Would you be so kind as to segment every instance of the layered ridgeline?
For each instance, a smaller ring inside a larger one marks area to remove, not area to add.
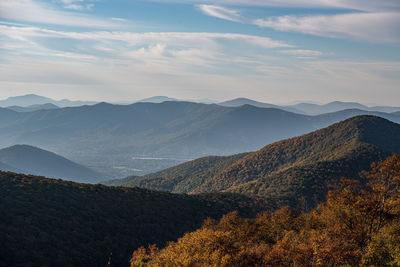
[[[45,176],[59,178],[78,182],[95,183],[105,179],[104,175],[94,171],[84,166],[80,165],[65,158],[48,151],[27,145],[17,145],[6,148],[0,150],[0,171],[11,171],[21,173]]]
[[[17,105],[7,107],[7,109],[12,110],[18,112],[31,112],[41,110],[45,110],[58,109],[59,107],[53,104],[49,103],[45,104],[41,104],[31,105],[26,107],[20,106],[15,106]]]
[[[389,113],[397,111],[400,111],[400,106],[395,107],[393,106],[368,106],[355,102],[347,102],[335,101],[325,104],[304,103],[300,103],[293,105],[277,105],[255,101],[247,98],[239,98],[219,103],[217,104],[224,106],[236,107],[244,105],[250,105],[258,107],[267,108],[276,108],[292,112],[301,114],[316,115],[327,113],[331,113],[349,109],[355,109],[367,111],[385,112]]]
[[[50,98],[34,94],[28,94],[26,95],[10,97],[6,99],[0,100],[0,107],[10,107],[14,106],[23,107],[28,107],[33,108],[31,107],[43,105],[48,107],[53,106],[61,107],[76,106],[95,104],[97,102],[89,101],[73,101],[66,99],[59,100],[55,100]]]
[[[343,176],[350,178],[357,178],[360,171],[368,169],[371,162],[384,159],[392,153],[400,153],[400,125],[375,116],[358,116],[332,125],[326,128],[308,134],[274,143],[266,146],[260,150],[249,154],[218,158],[205,158],[190,162],[153,174],[142,177],[133,177],[124,179],[124,185],[177,192],[194,193],[226,191],[239,193],[252,196],[256,195],[266,198],[277,206],[288,205],[301,209],[308,210],[324,200],[329,184],[333,183]]]
[[[251,105],[256,107],[265,108],[272,108],[281,109],[287,111],[301,114],[305,114],[304,112],[298,109],[287,106],[282,106],[266,103],[256,101],[246,98],[238,98],[234,99],[218,103],[218,105],[229,107],[237,107],[245,105]]]
[[[83,184],[0,171],[0,258],[1,266],[128,266],[132,251],[140,246],[152,243],[163,246],[168,241],[176,240],[180,236],[199,227],[206,217],[218,218],[230,211],[237,210],[244,216],[252,216],[267,207],[262,203],[248,197],[231,194],[211,194],[196,196],[181,195],[135,188],[122,188]],[[111,265],[107,265],[111,252]]]
[[[15,112],[5,109],[0,109],[0,146],[4,147],[23,143],[39,147],[65,156],[85,165],[96,167],[98,171],[107,172],[114,177],[124,177],[134,174],[141,175],[175,165],[188,160],[210,155],[227,155],[260,149],[265,145],[284,138],[288,138],[316,130],[352,116],[363,114],[374,114],[400,123],[400,116],[396,114],[369,112],[358,110],[349,110],[316,116],[301,115],[274,108],[262,108],[246,105],[235,107],[227,107],[186,102],[167,101],[162,103],[137,103],[130,105],[115,105],[104,103],[88,106],[42,110],[31,112]]]
[[[301,103],[285,107],[290,108],[300,111],[305,114],[314,115],[328,113],[335,112],[348,109],[356,109],[368,111],[388,112],[389,113],[396,111],[400,111],[400,107],[386,106],[368,106],[355,102],[347,102],[336,101],[325,104],[320,104],[305,103]]]

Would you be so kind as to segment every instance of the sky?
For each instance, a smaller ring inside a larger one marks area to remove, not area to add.
[[[400,107],[400,0],[160,0],[0,0],[0,98],[32,93],[58,99],[105,101],[134,101],[147,97],[162,95],[182,99],[214,99],[219,101],[240,97],[245,97],[269,103],[288,104],[297,101],[310,101],[322,103],[333,101],[354,101],[366,104],[395,105]]]

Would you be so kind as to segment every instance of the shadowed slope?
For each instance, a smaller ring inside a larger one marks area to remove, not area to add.
[[[104,179],[104,176],[84,166],[78,164],[51,152],[40,149],[32,146],[24,145],[16,145],[11,147],[5,148],[0,150],[0,161],[11,167],[2,170],[12,171],[16,171],[28,174],[40,175],[49,177],[53,177],[80,182],[89,182],[94,183]]]
[[[207,217],[218,218],[229,211],[238,210],[243,216],[253,216],[267,206],[253,198],[231,194],[211,194],[196,196],[180,195],[135,188],[122,188],[83,184],[19,174],[0,172],[0,257],[2,266],[128,266],[132,251],[138,247],[150,243],[163,245],[168,241],[174,240],[186,232],[198,228]],[[112,251],[111,265],[107,265],[108,257]]]

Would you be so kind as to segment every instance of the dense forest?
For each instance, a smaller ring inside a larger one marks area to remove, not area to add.
[[[129,259],[132,251],[140,246],[152,243],[162,246],[168,241],[175,240],[186,232],[196,230],[207,217],[217,219],[231,211],[238,210],[243,216],[250,217],[265,209],[272,209],[260,200],[233,194],[211,194],[191,196],[180,194],[173,194],[135,188],[111,187],[76,183],[8,172],[0,172],[0,266],[105,266],[111,253],[111,266],[129,266]]]
[[[147,249],[142,247],[133,252],[131,267],[142,266],[400,266],[400,155],[396,154],[384,161],[373,165],[369,172],[363,172],[361,181],[342,178],[339,187],[328,192],[327,201],[311,212],[298,215],[291,209],[286,207],[273,212],[262,212],[254,219],[241,218],[237,212],[229,213],[220,220],[207,219],[199,230],[186,234],[176,242],[170,242],[163,250],[152,244]]]

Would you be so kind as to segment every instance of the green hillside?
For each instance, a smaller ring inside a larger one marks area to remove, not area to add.
[[[205,182],[209,177],[213,177],[220,174],[224,169],[232,165],[233,163],[246,156],[249,153],[243,153],[230,156],[211,156],[205,157],[184,163],[174,167],[169,168],[165,170],[139,177],[135,176],[104,182],[105,185],[124,186],[131,186],[129,187],[137,186],[143,188],[152,188],[150,189],[181,193],[188,193],[194,190]]]
[[[272,173],[250,182],[231,187],[226,191],[255,196],[261,196],[265,198],[276,206],[280,207],[288,205],[300,211],[309,211],[325,200],[325,196],[330,187],[337,183],[341,177],[347,177],[357,179],[361,170],[368,169],[371,163],[377,160],[383,160],[392,154],[368,144],[358,144],[353,147],[344,155],[336,159],[320,160],[313,163],[304,163],[295,165]]]
[[[351,160],[358,150],[364,150],[364,146],[368,144],[374,146],[373,153],[378,153],[374,150],[380,150],[388,152],[400,152],[400,125],[378,117],[370,116],[358,116],[332,125],[326,128],[301,136],[284,140],[268,145],[260,150],[245,157],[232,165],[219,176],[214,179],[210,179],[194,192],[221,191],[251,181],[253,181],[276,172],[284,170],[293,167],[314,164],[320,162],[329,162],[344,159]]]
[[[213,166],[210,172],[204,171],[204,166],[194,161],[166,170],[167,175],[158,173],[131,181],[125,185],[179,192],[198,193],[228,191],[254,196],[255,195],[266,198],[277,206],[289,205],[308,210],[312,208],[323,200],[328,189],[328,185],[342,176],[357,178],[359,171],[369,168],[371,162],[384,159],[392,153],[400,153],[400,125],[375,116],[358,116],[332,125],[326,128],[305,135],[276,142],[236,160],[229,167],[227,163],[216,170]],[[190,165],[193,175],[179,171]],[[200,180],[196,171],[202,170]]]
[[[252,216],[266,207],[261,200],[230,194],[211,194],[196,196],[180,195],[134,188],[111,187],[83,184],[0,171],[0,241],[2,249],[0,249],[0,266],[105,266],[112,251],[111,266],[128,266],[132,251],[142,245],[153,243],[161,245],[199,227],[206,217],[218,218],[229,211],[238,210],[243,216]]]

